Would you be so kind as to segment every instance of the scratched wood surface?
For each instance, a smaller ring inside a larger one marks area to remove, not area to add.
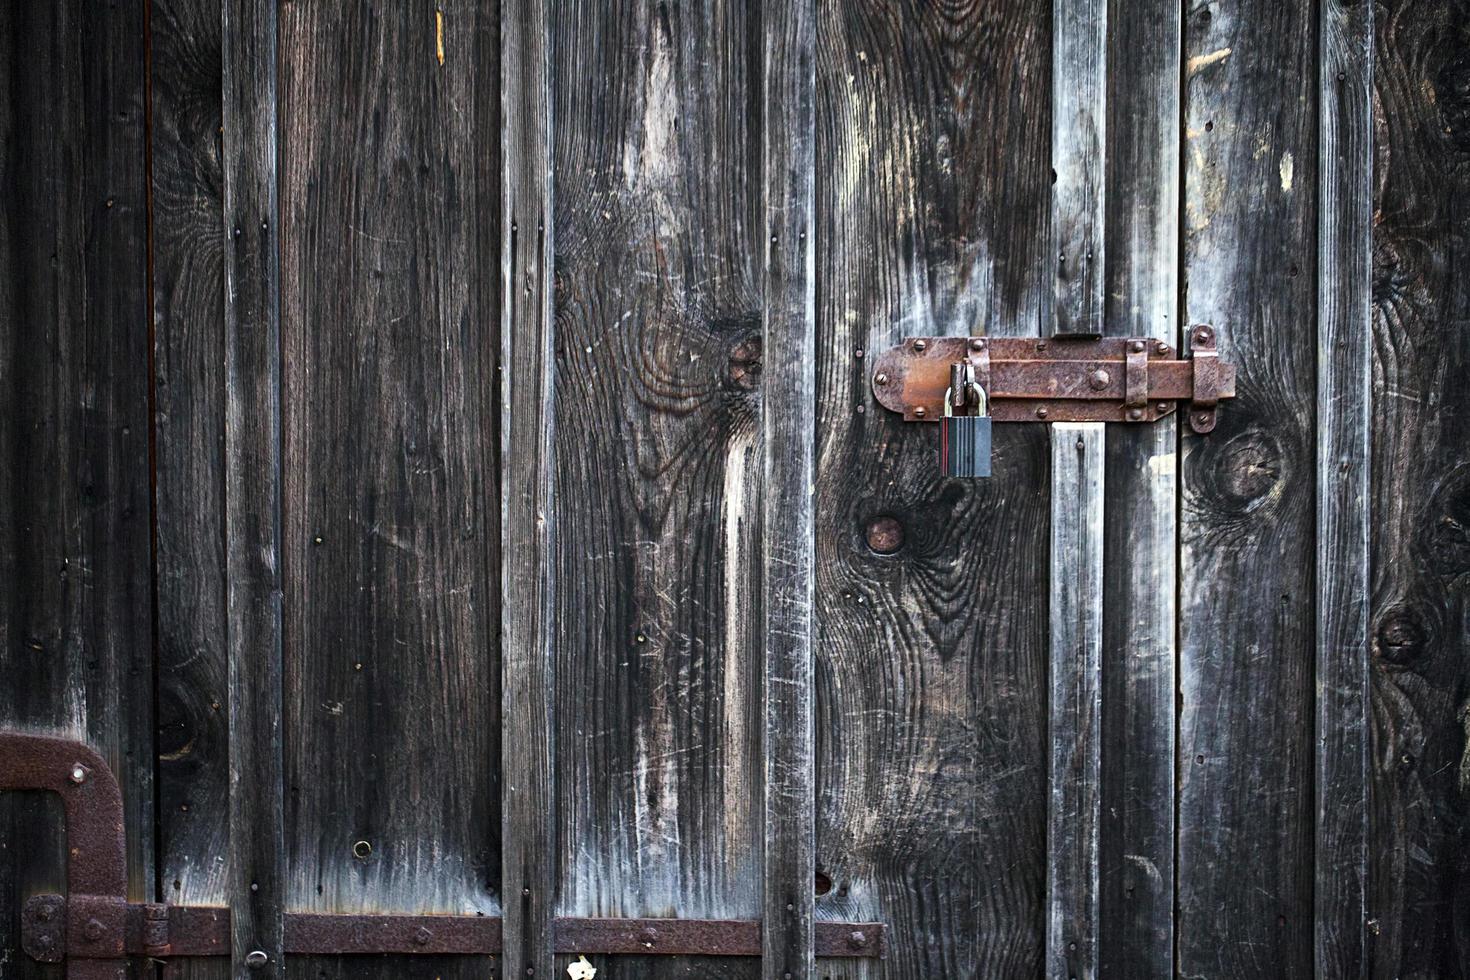
[[[1173,969],[1176,718],[1176,537],[1178,417],[1171,416],[1147,426],[1112,425],[1107,432],[1104,521],[1102,758],[1098,972],[1109,977],[1167,976]],[[1170,0],[1114,0],[1109,9],[1106,147],[1106,254],[1103,331],[1110,336],[1156,338],[1178,348],[1180,153],[1180,4]]]
[[[68,732],[98,744],[125,784],[132,898],[236,905],[239,950],[277,950],[282,908],[506,913],[505,958],[300,959],[296,977],[562,975],[547,929],[551,914],[767,917],[767,958],[594,957],[600,977],[888,977],[1091,975],[1464,977],[1470,948],[1464,924],[1466,535],[1467,204],[1470,199],[1470,9],[1463,0],[1153,3],[854,4],[437,2],[261,5],[238,0],[130,0],[114,5],[8,4],[0,15],[0,390],[0,722]],[[1181,341],[1181,323],[1214,322],[1241,392],[1206,439],[1167,424],[1107,431],[1101,590],[1063,572],[1048,543],[1095,511],[1052,491],[1079,473],[1042,425],[996,429],[996,476],[983,484],[935,478],[932,427],[895,421],[867,390],[872,355],[907,334],[1036,334],[1100,318],[1103,333]],[[51,977],[18,951],[18,900],[60,886],[65,847],[52,803],[0,798],[0,976]],[[1064,666],[1072,598],[1101,611],[1101,741],[1073,746],[1047,701],[1079,679]],[[811,919],[879,918],[889,924],[888,959],[807,962]],[[1088,811],[1100,793],[1096,866],[1071,861],[1048,902],[1047,877],[1095,840],[1047,801],[1056,792]],[[1055,743],[1082,749],[1084,775],[1071,782],[1048,770]],[[168,977],[228,976],[224,960],[169,967]]]
[[[1208,439],[1185,435],[1180,471],[1179,652],[1178,971],[1191,976],[1304,976],[1312,973],[1313,889],[1315,374],[1316,110],[1312,87],[1300,80],[1315,78],[1318,33],[1314,7],[1264,0],[1191,6],[1185,17],[1183,303],[1186,321],[1215,324],[1222,355],[1238,367],[1237,393]]]
[[[876,405],[868,386],[870,356],[911,334],[1034,334],[1040,329],[1042,292],[1051,288],[1047,215],[1049,206],[1049,36],[1045,3],[998,8],[891,3],[819,5],[817,134],[818,292],[815,718],[817,749],[817,916],[824,919],[882,919],[889,927],[889,957],[879,962],[823,961],[822,977],[1025,976],[1041,973],[1045,826],[1049,441],[1044,426],[996,427],[995,479],[976,482],[938,479],[934,426],[903,423]]]
[[[492,4],[422,2],[383,6],[289,5],[280,8],[281,363],[285,689],[287,906],[294,910],[498,913],[499,859],[498,456],[496,450],[497,269],[499,226],[497,11]],[[303,977],[350,969],[353,976],[399,976],[410,964],[300,959],[290,972]],[[478,977],[489,965],[483,958],[447,957],[410,966],[423,975]]]
[[[618,2],[551,6],[550,24],[555,273],[554,502],[545,516],[552,524],[554,582],[550,629],[555,679],[553,722],[558,891],[558,914],[759,918],[761,910],[764,661],[760,603],[763,481],[761,452],[762,318],[761,38],[755,10],[738,1],[658,5]],[[593,958],[602,976],[757,976],[761,965],[750,959]]]
[[[1470,935],[1462,909],[1470,880],[1463,843],[1470,820],[1466,799],[1466,656],[1470,647],[1470,459],[1470,391],[1463,381],[1470,362],[1470,281],[1464,270],[1470,238],[1470,3],[1395,0],[1376,7],[1375,210],[1373,266],[1373,405],[1371,678],[1373,731],[1368,918],[1372,977],[1464,977],[1470,960]]]
[[[226,645],[223,440],[225,385],[223,342],[224,229],[221,162],[221,12],[219,0],[154,0],[150,13],[151,142],[154,449],[155,582],[157,617],[157,859],[160,897],[176,904],[224,905],[230,900],[228,863],[218,859],[228,847],[228,667]],[[170,976],[190,980],[229,976],[228,962],[199,960],[170,967]]]
[[[39,729],[90,741],[110,763],[124,788],[129,896],[142,901],[153,897],[152,632],[151,610],[145,115],[143,4],[130,1],[96,9],[75,4],[5,5],[0,18],[0,243],[0,547],[0,725]],[[0,976],[52,976],[19,951],[19,904],[30,894],[61,891],[66,859],[58,804],[39,795],[3,795],[0,807]]]

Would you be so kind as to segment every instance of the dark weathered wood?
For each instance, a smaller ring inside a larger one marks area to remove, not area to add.
[[[774,0],[761,7],[763,105],[762,126],[765,253],[762,348],[773,356],[764,361],[761,379],[763,533],[761,550],[764,665],[764,849],[763,977],[768,980],[810,975],[814,965],[814,743],[812,703],[812,654],[814,591],[814,435],[809,407],[816,388],[816,359],[787,353],[816,349],[815,113],[815,5],[813,0]]]
[[[1147,426],[1111,426],[1106,436],[1103,604],[1102,819],[1099,848],[1100,879],[1099,974],[1123,978],[1169,976],[1173,969],[1175,795],[1177,418],[1173,415]],[[1178,345],[1180,106],[1180,4],[1171,0],[1113,0],[1109,10],[1106,219],[1105,335],[1154,338]]]
[[[1048,814],[1046,884],[1046,973],[1090,980],[1098,970],[1102,598],[1102,521],[1104,502],[1105,437],[1102,425],[1052,426],[1051,538]],[[1052,237],[1055,292],[1051,309],[1051,332],[1057,335],[1099,335],[1103,333],[1105,256],[1107,43],[1108,0],[1056,0],[1052,12]]]
[[[1103,616],[1102,597],[1105,430],[1103,423],[1070,423],[1051,426],[1050,652],[1048,725],[1050,744],[1047,850],[1046,975],[1088,980],[1098,973],[1100,773],[1102,688],[1101,668]]]
[[[499,250],[497,7],[474,0],[419,0],[382,6],[292,4],[282,7],[280,23],[280,116],[286,700],[288,907],[304,912],[499,913],[499,663],[496,632],[499,591],[496,266]],[[447,957],[426,962],[301,960],[290,974],[313,978],[322,970],[391,978],[410,968],[446,978],[485,976],[489,960]]]
[[[762,14],[739,1],[660,5],[624,1],[555,5],[551,25],[556,229],[555,498],[543,513],[554,529],[555,612],[546,624],[555,652],[556,828],[559,914],[567,916],[663,915],[760,918],[762,860],[762,502],[773,490],[763,481],[761,393],[769,379],[763,372],[762,273],[766,244],[762,173],[763,65]],[[674,961],[652,957],[596,961],[604,976],[759,976],[761,963],[749,960]],[[777,372],[779,405],[791,398],[793,362]]]
[[[225,536],[228,736],[228,899],[232,910],[233,970],[243,974],[250,952],[263,953],[267,962],[254,966],[254,976],[284,977],[282,910],[287,888],[283,833],[282,702],[282,645],[280,279],[277,179],[277,27],[275,7],[246,0],[222,0],[222,165],[224,257],[224,532]]]
[[[1103,332],[1106,192],[1105,174],[1107,69],[1107,29],[1109,0],[1055,0],[1052,11],[1052,156],[1053,180],[1052,265],[1055,285],[1053,333],[1059,334],[1099,335]]]
[[[129,894],[136,899],[153,895],[152,674],[148,372],[144,9],[136,2],[100,6],[69,2],[6,5],[0,14],[0,343],[0,635],[0,726],[40,729],[86,740],[106,758],[123,784]],[[7,977],[48,976],[19,952],[19,902],[38,891],[61,890],[66,856],[56,802],[3,794],[0,805],[0,973]]]
[[[228,847],[228,678],[224,535],[224,292],[220,142],[221,114],[221,12],[219,0],[152,0],[150,19],[152,256],[157,664],[158,879],[161,899],[178,904],[224,905],[229,902]],[[229,963],[191,959],[170,964],[169,978],[215,978],[229,975]]]
[[[1184,308],[1188,321],[1215,324],[1223,355],[1239,368],[1238,394],[1209,438],[1188,437],[1181,470],[1179,642],[1180,696],[1178,887],[1178,971],[1185,976],[1306,976],[1312,973],[1314,636],[1313,618],[1316,349],[1314,330],[1300,328],[1314,309],[1316,113],[1307,80],[1316,76],[1317,27],[1314,6],[1263,0],[1190,7],[1185,24]]]
[[[1043,297],[1052,287],[1049,253],[1049,4],[1029,1],[1008,7],[830,4],[818,6],[818,373],[814,404],[817,437],[815,715],[817,746],[817,867],[831,887],[816,899],[819,918],[876,918],[889,923],[889,956],[876,964],[821,962],[822,977],[1026,976],[1042,971],[1046,806],[1046,721],[1049,450],[1044,426],[996,428],[995,478],[985,481],[939,480],[934,427],[905,423],[876,405],[869,386],[870,355],[907,335],[1036,334],[1041,328]]]
[[[1464,843],[1470,819],[1466,793],[1466,664],[1470,651],[1470,599],[1465,588],[1470,567],[1470,384],[1470,279],[1465,270],[1470,248],[1470,62],[1465,57],[1470,7],[1465,1],[1395,0],[1377,6],[1375,79],[1374,364],[1371,568],[1372,740],[1369,900],[1370,973],[1376,977],[1463,976],[1470,957],[1470,935],[1464,905],[1470,882]]]
[[[1372,291],[1373,132],[1372,125],[1372,0],[1324,0],[1319,6],[1319,105],[1316,520],[1316,825],[1314,903],[1316,976],[1362,977],[1367,965],[1366,893],[1368,868],[1369,663],[1368,659]]]
[[[554,555],[554,397],[552,152],[549,13],[543,0],[503,0],[500,11],[500,155],[502,163],[500,222],[500,435],[501,623],[501,890],[504,921],[503,976],[552,975],[557,868],[548,857],[556,851],[552,747]]]

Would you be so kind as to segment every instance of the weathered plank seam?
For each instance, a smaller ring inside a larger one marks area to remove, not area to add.
[[[1315,967],[1320,976],[1359,976],[1367,970],[1366,924],[1369,752],[1369,545],[1370,541],[1373,143],[1372,98],[1373,10],[1368,0],[1323,0],[1319,7],[1319,103],[1317,431],[1316,681],[1316,798],[1314,920]]]

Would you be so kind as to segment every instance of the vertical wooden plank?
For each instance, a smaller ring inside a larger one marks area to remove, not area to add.
[[[499,251],[497,6],[470,0],[416,0],[383,7],[293,4],[282,8],[280,23],[283,397],[286,585],[287,853],[292,875],[285,901],[292,910],[498,914],[499,661],[495,651],[499,585],[496,430],[498,340],[494,267]],[[290,975],[401,976],[408,961],[301,960]],[[485,975],[489,961],[447,956],[412,966],[447,978]]]
[[[286,886],[282,818],[282,642],[280,340],[276,86],[276,6],[245,0],[222,0],[222,171],[224,234],[224,346],[225,386],[224,467],[229,795],[228,896],[232,912],[232,956],[236,976],[253,967],[254,976],[283,977],[282,912]]]
[[[57,732],[89,742],[106,757],[123,787],[129,896],[139,900],[153,896],[152,661],[145,133],[145,11],[139,2],[100,6],[73,3],[7,5],[0,16],[0,182],[0,384],[0,582],[0,725]],[[65,852],[55,803],[5,794],[0,813],[0,975],[30,977],[44,972],[19,951],[20,902],[37,891],[62,891]]]
[[[1470,878],[1463,845],[1467,826],[1466,665],[1470,649],[1470,452],[1470,329],[1470,277],[1464,272],[1470,239],[1470,66],[1465,56],[1470,3],[1393,0],[1375,10],[1375,200],[1373,229],[1372,578],[1372,732],[1369,901],[1370,975],[1381,978],[1462,975],[1470,956],[1470,928],[1463,911]]]
[[[1185,27],[1184,281],[1186,322],[1214,324],[1223,357],[1238,367],[1237,394],[1208,438],[1187,437],[1181,468],[1179,646],[1181,702],[1178,862],[1178,970],[1183,975],[1292,976],[1312,973],[1314,616],[1312,609],[1315,550],[1313,494],[1300,489],[1315,484],[1315,330],[1303,326],[1315,306],[1315,184],[1317,140],[1315,94],[1301,79],[1316,77],[1317,26],[1314,7],[1263,0],[1231,0],[1188,8]]]
[[[1055,273],[1054,334],[1096,336],[1103,332],[1103,308],[1106,185],[1105,180],[1108,0],[1056,0],[1052,9],[1052,84],[1053,100],[1052,133],[1053,203],[1052,250]]]
[[[1177,417],[1145,425],[1114,425],[1106,435],[1103,607],[1102,814],[1099,849],[1100,879],[1099,973],[1119,977],[1165,976],[1173,971],[1176,684],[1176,601]],[[1180,55],[1181,5],[1173,0],[1114,0],[1110,3],[1107,105],[1105,335],[1158,339],[1177,347],[1180,180]]]
[[[1048,974],[1090,978],[1097,974],[1099,907],[1098,867],[1100,814],[1102,575],[1092,564],[1102,562],[1102,519],[1105,433],[1102,425],[1052,427],[1051,546],[1049,716],[1050,753],[1046,893],[1046,958]],[[1053,4],[1052,231],[1056,290],[1052,308],[1053,334],[1093,336],[1103,334],[1106,192],[1107,0],[1060,0]]]
[[[777,0],[762,7],[764,109],[762,126],[765,252],[763,326],[763,350],[773,353],[763,373],[762,412],[763,501],[762,600],[765,665],[763,977],[767,980],[809,975],[813,971],[814,759],[812,696],[812,652],[815,546],[813,517],[814,437],[809,411],[816,388],[815,169],[815,29],[813,0]]]
[[[797,362],[808,356],[785,337],[782,368],[772,369],[762,340],[764,77],[783,85],[801,66],[765,65],[762,18],[782,15],[731,0],[673,5],[620,2],[557,5],[551,18],[556,234],[556,497],[547,516],[555,524],[554,719],[559,915],[760,918],[762,906],[762,710],[763,698],[762,500],[772,489],[763,476],[762,394],[775,376],[781,406]],[[606,977],[755,977],[763,967],[753,959],[591,958]]]
[[[1372,296],[1373,137],[1372,114],[1372,3],[1367,0],[1324,0],[1319,6],[1319,110],[1317,370],[1316,615],[1316,713],[1315,970],[1318,976],[1364,976],[1367,964],[1366,894],[1368,866],[1369,661],[1368,655]]]
[[[150,169],[152,191],[156,597],[158,641],[157,689],[158,871],[162,899],[176,904],[224,905],[229,903],[228,841],[229,837],[228,677],[224,518],[224,298],[221,178],[221,9],[219,0],[152,0],[150,15],[151,106]],[[228,961],[197,959],[170,963],[169,976],[191,980],[229,975]]]
[[[1050,745],[1047,884],[1047,976],[1087,979],[1098,973],[1101,702],[1103,517],[1105,464],[1103,423],[1065,423],[1051,426],[1051,550],[1049,712]]]
[[[1047,0],[1004,5],[821,4],[818,8],[817,198],[819,219],[818,292],[815,716],[817,767],[817,916],[824,919],[880,919],[888,923],[889,951],[885,961],[822,960],[821,977],[1028,976],[1043,971],[1047,740],[1046,721],[1049,451],[1045,426],[997,426],[992,480],[940,480],[934,426],[905,423],[881,409],[871,395],[871,357],[906,336],[975,333],[1034,335],[1043,328],[1043,299],[1050,291],[1049,38]]]
[[[552,927],[556,898],[554,790],[552,779],[552,611],[556,586],[552,562],[554,482],[553,230],[548,10],[542,0],[504,0],[500,12],[502,206],[501,211],[500,347],[502,824],[501,873],[504,925],[503,976],[553,975]]]

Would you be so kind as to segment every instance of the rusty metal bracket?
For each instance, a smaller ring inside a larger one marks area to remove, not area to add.
[[[126,900],[125,834],[121,792],[108,764],[83,743],[53,737],[0,731],[0,790],[44,790],[62,796],[68,837],[67,896],[43,895],[30,898],[22,908],[21,933],[23,951],[40,963],[66,963],[68,980],[125,980],[128,956],[156,958],[229,956],[231,911],[226,907],[131,903]],[[386,954],[495,955],[502,951],[502,919],[493,916],[385,914],[362,915],[291,912],[284,915],[286,954]],[[738,956],[761,956],[761,923],[756,920],[557,918],[552,936],[557,953]],[[886,953],[883,923],[817,922],[813,931],[817,957],[881,957]]]
[[[878,403],[912,421],[933,421],[941,418],[951,364],[968,360],[988,397],[990,414],[995,422],[1050,421],[1154,422],[1174,412],[1180,402],[1187,403],[1189,423],[1195,432],[1206,433],[1215,427],[1218,402],[1235,396],[1235,368],[1219,360],[1214,330],[1205,324],[1190,328],[1190,357],[1179,359],[1170,345],[1157,339],[1133,338],[1074,339],[1070,338],[911,337],[877,357],[871,380]]]

